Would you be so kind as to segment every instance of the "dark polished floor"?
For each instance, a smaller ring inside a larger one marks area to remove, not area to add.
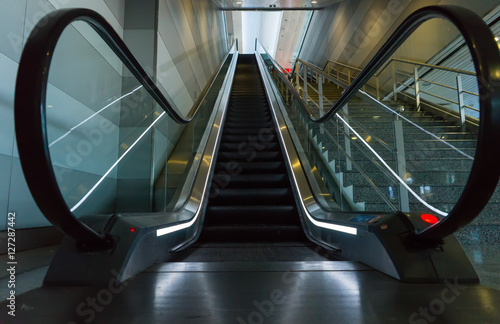
[[[5,301],[0,306],[0,323],[107,323],[314,323],[497,323],[500,318],[500,291],[477,285],[457,285],[453,282],[438,284],[404,284],[357,263],[343,262],[320,261],[316,262],[232,263],[214,263],[178,262],[157,265],[122,285],[111,284],[107,287],[43,287],[18,296],[16,300],[16,317],[7,316]]]

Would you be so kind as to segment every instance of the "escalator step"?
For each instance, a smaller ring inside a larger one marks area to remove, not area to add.
[[[227,186],[224,188],[265,188],[284,187],[288,185],[289,181],[288,177],[285,173],[279,174],[274,174],[242,174],[232,175],[227,182]],[[224,179],[218,183],[223,183]],[[215,178],[214,181],[218,181]]]
[[[237,170],[234,172],[230,172],[230,174],[262,173],[270,173],[285,172],[286,170],[283,162],[222,162],[218,162],[215,167],[215,172],[228,171],[232,171]]]
[[[254,122],[244,121],[241,121],[237,122],[226,122],[225,126],[226,130],[228,128],[241,128],[239,127],[248,128],[252,128],[273,127],[273,126],[272,122]]]
[[[204,228],[201,234],[200,239],[205,242],[255,242],[266,241],[270,242],[283,241],[303,241],[305,237],[301,227],[297,226],[291,226],[259,224],[248,226],[239,225],[229,226],[208,226]]]
[[[236,151],[243,150],[248,147],[245,145],[254,145],[251,147],[253,147],[257,150],[261,150],[269,151],[279,149],[279,147],[278,143],[274,142],[275,143],[261,143],[259,142],[254,144],[246,143],[248,144],[242,143],[221,143],[219,150],[222,151]]]
[[[222,142],[240,142],[238,143],[250,141],[252,136],[250,135],[227,135],[223,134],[222,138]],[[274,134],[270,135],[265,134],[267,135],[266,138],[267,142],[271,142],[275,140],[275,136]],[[249,138],[250,136],[250,140]]]
[[[298,225],[299,221],[296,215],[296,210],[294,206],[290,205],[283,205],[279,206],[273,205],[258,205],[248,206],[235,205],[231,206],[211,206],[207,209],[206,218],[206,224],[210,226],[217,225],[251,224],[258,223],[256,224],[289,225]]]
[[[224,130],[224,134],[227,135],[240,135],[244,134],[249,135],[254,135],[263,134],[265,135],[271,133],[270,128],[268,127],[263,127],[245,128],[242,127],[238,128],[225,128]],[[274,135],[274,130],[272,130],[272,131]]]
[[[269,151],[261,152],[257,151],[254,147],[250,147],[243,145],[241,151],[233,152],[218,152],[217,162],[225,162],[233,160],[234,161],[245,161],[249,162],[256,161],[281,161],[281,154],[276,151]]]
[[[210,203],[212,206],[217,205],[221,206],[224,205],[265,205],[288,204],[293,204],[293,195],[290,188],[225,188],[223,189],[219,189],[210,199]]]

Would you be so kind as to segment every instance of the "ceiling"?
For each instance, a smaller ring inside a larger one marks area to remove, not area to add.
[[[308,10],[321,9],[330,5],[343,1],[344,0],[272,0],[223,0],[213,0],[214,3],[220,8],[224,10],[299,10]]]

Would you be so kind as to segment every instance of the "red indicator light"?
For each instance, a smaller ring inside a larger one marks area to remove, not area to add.
[[[130,230],[131,232],[135,232],[135,228],[131,227]]]
[[[426,222],[431,224],[435,224],[438,223],[439,219],[436,216],[428,214],[422,214],[421,217],[422,220]]]

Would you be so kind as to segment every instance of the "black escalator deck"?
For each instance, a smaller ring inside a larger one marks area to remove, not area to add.
[[[174,261],[212,262],[231,261],[291,261],[322,260],[329,259],[326,252],[308,240],[302,229],[282,152],[254,55],[239,55],[226,118],[218,154],[203,226],[200,237],[196,243],[177,257]]]

